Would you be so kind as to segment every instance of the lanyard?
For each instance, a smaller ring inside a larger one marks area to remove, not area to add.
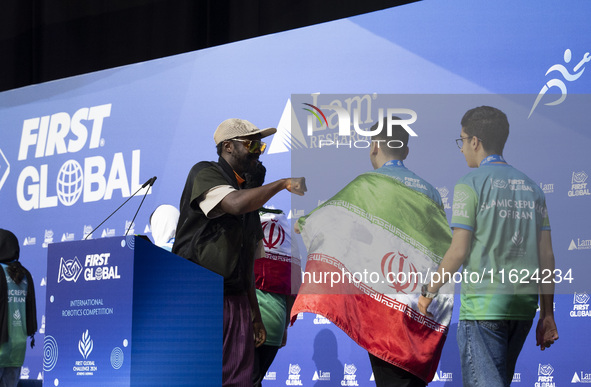
[[[503,156],[497,154],[493,154],[488,156],[481,161],[480,166],[483,166],[491,163],[500,162],[506,163],[505,158],[504,160]]]
[[[386,166],[401,167],[405,167],[402,160],[391,160],[387,162],[383,165]]]

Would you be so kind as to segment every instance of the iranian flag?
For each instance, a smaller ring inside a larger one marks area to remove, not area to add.
[[[301,287],[291,313],[292,324],[300,311],[324,315],[370,353],[414,374],[427,382],[431,381],[436,371],[452,314],[453,304],[453,285],[445,285],[430,306],[431,318],[420,314],[417,306],[421,286],[437,268],[451,241],[451,235],[444,210],[427,196],[408,187],[392,177],[370,171],[359,176],[332,198],[306,216],[299,219],[299,227],[308,252],[306,267]]]

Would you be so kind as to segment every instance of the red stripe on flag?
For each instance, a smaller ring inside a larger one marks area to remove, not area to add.
[[[374,291],[365,284],[345,283],[332,284],[324,282],[314,283],[306,282],[307,278],[304,276],[304,282],[297,297],[291,313],[292,324],[299,312],[308,312],[322,315],[331,321],[362,347],[374,355],[414,374],[427,382],[431,381],[436,371],[446,337],[447,328],[428,318],[402,303]],[[316,273],[342,273],[343,264],[335,264],[339,261],[325,255],[317,255],[313,257],[309,257],[305,272]]]

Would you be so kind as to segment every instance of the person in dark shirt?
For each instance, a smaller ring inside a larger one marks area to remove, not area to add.
[[[180,216],[172,252],[195,262],[224,276],[224,311],[222,381],[223,385],[252,385],[254,349],[265,342],[266,334],[256,297],[253,274],[254,259],[265,254],[261,243],[263,236],[258,209],[276,194],[284,189],[302,196],[306,190],[304,178],[285,178],[263,185],[266,170],[258,158],[267,146],[260,140],[275,133],[275,128],[260,129],[248,121],[240,119],[227,119],[220,124],[213,135],[219,157],[218,162],[201,162],[193,166],[189,173],[180,203]]]

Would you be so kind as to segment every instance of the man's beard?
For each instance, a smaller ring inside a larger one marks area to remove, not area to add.
[[[253,167],[249,168],[249,169],[245,174],[246,185],[245,188],[255,188],[263,185],[266,173],[266,169],[261,162],[257,160]]]
[[[251,174],[256,173],[258,168],[258,164],[262,164],[261,163],[258,159],[259,155],[252,153],[250,153],[245,156],[244,160],[244,164],[242,164],[246,166],[246,168],[244,171],[245,174]]]

